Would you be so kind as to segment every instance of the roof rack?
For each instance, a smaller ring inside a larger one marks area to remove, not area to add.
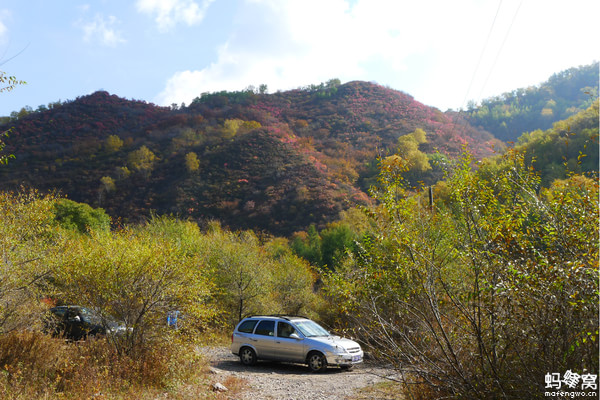
[[[260,314],[256,315],[251,315],[245,316],[241,319],[248,318],[269,317],[275,317],[284,319],[289,321],[291,317],[292,318],[300,318],[309,319],[308,317],[299,315],[281,314]]]

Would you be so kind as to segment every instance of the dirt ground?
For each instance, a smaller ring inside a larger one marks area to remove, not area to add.
[[[359,389],[368,387],[395,377],[395,372],[391,369],[375,365],[368,360],[349,371],[343,371],[339,368],[331,367],[322,373],[312,373],[306,365],[259,361],[255,366],[247,367],[241,364],[238,357],[233,355],[227,347],[204,347],[199,350],[209,358],[212,372],[215,376],[215,381],[224,381],[231,376],[245,380],[248,388],[238,399],[259,400],[266,399],[289,400],[343,400],[353,396]]]

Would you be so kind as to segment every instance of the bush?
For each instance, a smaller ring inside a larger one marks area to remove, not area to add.
[[[224,312],[223,318],[227,325],[233,325],[246,315],[261,313],[309,313],[316,300],[313,288],[315,277],[308,264],[303,260],[293,255],[287,245],[283,248],[273,242],[263,246],[252,231],[237,233],[223,231],[218,226],[213,226],[212,230],[207,236],[209,246],[205,255],[205,262],[214,273],[218,292],[216,298]]]
[[[103,209],[99,208],[94,209],[88,205],[83,203],[79,203],[63,198],[56,201],[54,205],[54,218],[62,227],[84,233],[92,231],[108,231],[110,228],[110,218]]]
[[[141,352],[154,341],[168,335],[169,331],[166,322],[168,312],[178,310],[190,321],[211,318],[214,309],[206,304],[211,295],[212,286],[202,268],[199,258],[180,244],[144,228],[126,229],[110,234],[96,234],[81,236],[71,242],[62,259],[62,268],[57,273],[56,282],[61,285],[61,299],[71,304],[81,304],[100,311],[103,315],[124,322],[127,329],[122,336],[114,337],[112,341],[119,353],[134,354]]]
[[[491,175],[485,169],[473,170],[470,155],[464,155],[445,184],[449,197],[432,212],[423,196],[405,191],[401,178],[383,168],[381,191],[376,194],[381,206],[370,214],[378,228],[361,242],[348,262],[336,272],[325,276],[325,286],[334,304],[349,317],[347,321],[378,356],[392,363],[405,374],[408,388],[416,383],[428,387],[426,398],[515,399],[544,398],[545,375],[550,372],[598,373],[598,183],[581,175],[557,182],[548,190],[540,190],[540,179],[532,170],[525,167],[522,154],[510,152]]]
[[[202,362],[190,345],[176,341],[167,341],[147,347],[144,352],[133,357],[117,353],[114,347],[104,339],[91,340],[71,344],[33,331],[22,331],[0,336],[0,399],[21,399],[48,398],[77,399],[98,397],[119,399],[142,398],[149,393],[155,395],[197,374]]]
[[[53,225],[50,218],[52,205],[55,200],[53,196],[42,196],[33,191],[17,193],[0,193],[0,334],[14,330],[30,327],[44,307],[40,304],[39,299],[48,286],[65,238]]]

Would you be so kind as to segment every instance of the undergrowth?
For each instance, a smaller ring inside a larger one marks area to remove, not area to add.
[[[0,335],[0,399],[22,400],[39,399],[145,399],[160,397],[180,399],[205,398],[219,398],[211,390],[207,363],[195,350],[196,344],[177,340],[155,342],[134,357],[119,355],[105,339],[92,339],[75,343],[53,338],[38,332],[24,331]]]

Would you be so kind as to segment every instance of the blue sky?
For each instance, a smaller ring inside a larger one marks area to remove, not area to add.
[[[466,107],[467,103],[522,87],[539,84],[555,73],[571,67],[587,64],[599,59],[597,19],[600,15],[600,2],[596,0],[227,0],[107,0],[87,1],[65,0],[0,0],[0,70],[28,82],[12,91],[0,94],[0,115],[7,115],[25,106],[34,108],[59,100],[70,100],[102,89],[122,97],[165,105],[187,103],[203,92],[244,89],[266,83],[270,92],[321,83],[330,79],[371,81],[411,94],[417,100],[442,110]]]

